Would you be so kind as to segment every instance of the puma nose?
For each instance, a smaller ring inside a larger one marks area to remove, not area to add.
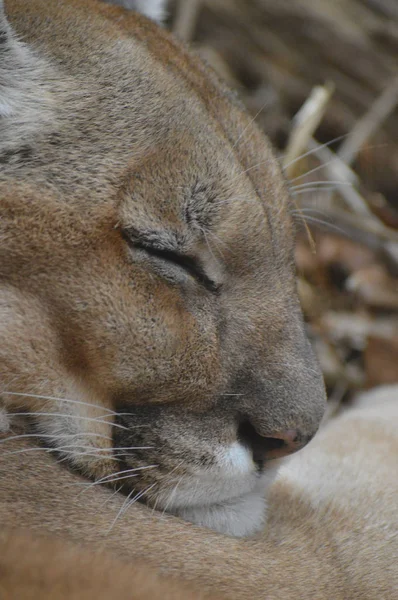
[[[265,461],[283,457],[291,454],[301,449],[312,439],[313,435],[303,435],[299,430],[291,429],[285,431],[272,433],[265,436],[260,435],[249,420],[243,420],[238,427],[238,440],[251,450],[254,462],[261,467]]]

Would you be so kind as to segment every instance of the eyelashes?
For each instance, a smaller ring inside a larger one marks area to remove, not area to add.
[[[127,230],[122,230],[122,235],[132,250],[139,250],[144,252],[150,257],[168,264],[173,268],[176,267],[183,270],[209,291],[213,293],[217,293],[221,287],[209,277],[197,259],[191,256],[186,255],[176,251],[159,247],[154,244],[141,240]]]

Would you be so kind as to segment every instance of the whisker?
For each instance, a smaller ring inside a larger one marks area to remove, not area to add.
[[[40,395],[28,393],[21,393],[5,391],[1,391],[0,395],[9,395],[21,397],[30,397],[40,399],[57,401],[66,403],[71,404],[75,404],[85,406],[99,410],[104,412],[110,415],[117,416],[131,416],[131,412],[120,412],[109,409],[105,407],[96,405],[97,404],[82,401],[50,396]],[[140,425],[138,426],[133,426],[136,427],[149,427],[149,425]],[[21,414],[20,412],[15,414]]]
[[[177,491],[178,486],[179,486],[182,481],[184,477],[185,476],[181,476],[178,480],[171,493],[162,511],[162,517],[164,516],[167,509],[171,503]]]
[[[158,467],[158,465],[151,465],[149,466],[143,467],[132,470],[134,473],[117,477],[107,479],[106,481],[100,481],[100,480],[90,483],[76,483],[75,485],[85,486],[85,488],[79,494],[79,495],[84,493],[91,488],[99,485],[103,485],[125,480],[139,475],[134,472],[138,471],[152,469]]]
[[[149,467],[136,467],[138,468],[133,468],[113,473],[107,475],[102,477],[94,482],[88,483],[81,483],[76,485],[87,485],[91,486],[96,484],[99,483],[103,483],[107,481],[109,479],[119,475],[129,474],[138,470],[143,470]],[[151,469],[152,468],[159,465],[150,465]]]
[[[335,138],[326,143],[313,148],[295,159],[291,161],[286,165],[283,165],[283,170],[284,172],[291,166],[300,160],[312,154],[320,149],[328,146],[345,138],[347,134],[343,135]],[[247,169],[240,172],[237,176],[233,177],[230,183],[233,183],[237,179],[252,170],[271,162],[271,157],[265,160],[255,164],[251,166]],[[291,182],[296,180],[298,178],[292,178]]]
[[[236,176],[232,178],[229,182],[231,184],[235,182],[238,179],[242,177],[249,172],[261,166],[263,166],[267,164],[268,163],[272,162],[273,158],[269,158],[257,163],[242,171]]]
[[[170,475],[176,471],[182,464],[186,461],[182,460],[167,474],[170,479]]]
[[[322,210],[315,207],[309,206],[305,206],[297,210],[293,210],[292,209],[291,214],[296,215],[300,215],[303,213],[314,213],[327,216],[325,212],[325,211]],[[274,363],[277,364],[279,363]]]
[[[136,496],[128,503],[126,507],[122,513],[123,514],[136,502],[142,497],[150,491],[156,484],[156,482],[141,492]]]
[[[310,150],[295,158],[295,159],[291,161],[287,164],[283,166],[283,170],[285,171],[291,166],[302,159],[308,156],[321,149],[329,146],[346,138],[348,134],[344,134],[333,139],[321,145],[317,145],[317,147]]]
[[[35,433],[27,434],[23,434],[11,436],[8,436],[4,439],[0,439],[0,444],[20,439],[32,438],[56,439],[61,439],[81,437],[81,436],[88,437],[96,437],[112,441],[111,437],[100,434],[94,433],[87,433],[65,434],[60,434],[58,438],[55,434],[33,434]]]
[[[131,497],[135,491],[135,489],[133,489],[128,495],[124,501],[122,505],[115,518],[111,524],[110,528],[105,532],[105,535],[109,535],[109,534],[113,528],[119,518],[123,513],[123,510],[125,506],[129,501]]]
[[[219,246],[223,246],[225,249],[230,250],[230,248],[228,244],[220,238],[213,232],[208,230],[207,232],[214,240],[214,242],[219,250],[221,256],[224,258],[219,248]]]
[[[141,447],[120,447],[100,448],[95,448],[96,452],[108,452],[121,451],[138,450],[153,449],[153,447],[145,447],[139,446]],[[71,447],[71,448],[74,446],[62,446],[66,448]],[[87,448],[91,448],[88,445]],[[80,448],[83,446],[79,446]]]
[[[233,144],[231,149],[228,154],[227,159],[228,160],[231,156],[233,152],[244,135],[247,130],[257,118],[266,107],[269,103],[268,99],[250,120]]]
[[[343,163],[341,157],[337,154],[308,171],[297,176],[293,178],[289,179],[289,184],[294,182],[310,175],[320,170],[329,166],[333,163],[337,163],[340,165],[345,165],[350,172],[349,167]],[[320,146],[316,145],[316,147],[312,149],[315,152],[325,146]],[[352,185],[356,181],[347,181]],[[377,147],[377,145],[368,147],[366,148],[370,148]],[[352,171],[351,173],[353,176],[354,174]]]
[[[0,456],[8,456],[15,455],[23,453],[38,452],[38,451],[43,452],[50,453],[65,452],[65,448],[73,448],[73,446],[62,446],[51,448],[42,447],[38,446],[33,448],[22,449],[14,451],[2,451]],[[84,447],[78,446],[76,449],[76,454],[78,453],[82,455],[93,455],[97,456],[97,450],[94,446],[90,447]],[[82,448],[88,450],[88,452],[81,451]],[[112,454],[111,458],[115,458]],[[67,449],[66,452],[70,452]]]
[[[7,456],[17,455],[17,454],[34,452],[61,453],[67,454],[71,456],[86,456],[100,458],[104,456],[108,460],[118,460],[126,456],[126,451],[148,449],[152,449],[152,447],[123,447],[97,448],[94,446],[85,446],[68,444],[51,448],[39,446],[32,448],[21,449],[13,451],[2,451],[0,454],[0,458]],[[115,454],[115,452],[123,452],[119,454]],[[61,459],[57,462],[61,462],[65,459]],[[14,435],[12,439],[16,439]],[[97,434],[92,434],[97,437]],[[67,456],[66,459],[71,457]]]
[[[154,503],[152,507],[152,516],[155,513],[159,499],[159,494],[156,498]]]
[[[62,417],[74,419],[79,420],[83,420],[91,422],[95,422],[112,425],[114,427],[119,428],[125,430],[129,430],[129,428],[113,422],[104,420],[102,420],[108,418],[106,417],[100,418],[88,417],[81,415],[76,415],[64,413],[58,413],[44,412],[38,411],[36,412],[21,412],[11,413],[20,416],[39,416]],[[114,415],[108,415],[109,417]]]
[[[315,180],[295,186],[291,186],[290,189],[293,190],[304,189],[311,186],[318,186],[320,187],[333,185],[336,186],[342,185],[340,186],[348,186],[352,187],[352,183],[350,182],[338,180],[332,180],[318,181]]]
[[[65,456],[64,457],[57,460],[58,463],[65,462],[74,458],[81,457],[81,456],[95,458],[100,458],[95,452],[91,453],[88,452],[70,451],[65,452],[61,451],[61,454],[65,454]],[[110,456],[106,457],[106,461],[111,461],[118,462],[118,458]],[[59,449],[55,449],[53,450],[57,450]]]
[[[134,488],[127,497],[122,506],[118,512],[115,518],[110,527],[106,533],[107,536],[110,533],[117,521],[126,511],[129,508],[144,495],[150,491],[157,483],[153,483],[153,484],[144,490],[140,492],[131,500],[131,497],[135,490]]]
[[[297,196],[311,193],[315,192],[322,193],[323,193],[336,190],[336,186],[332,186],[328,187],[324,187],[322,188],[316,187],[310,187],[306,189],[292,192],[291,193],[292,196]]]
[[[315,167],[289,180],[289,183],[294,183],[294,182],[309,176],[310,175],[324,168],[325,168],[334,162],[339,161],[338,157],[336,156],[325,162],[323,162]]]
[[[214,255],[207,237],[206,232],[204,228],[201,228],[201,232],[203,235],[205,239],[206,244],[210,254],[212,257],[215,262],[216,260],[216,259]]]
[[[156,468],[160,465],[148,465],[150,466],[133,467],[133,468],[122,471],[117,472],[119,473],[114,473],[113,476],[117,474],[121,474],[125,473],[127,474],[133,472],[140,471],[148,469]],[[96,482],[99,482],[103,480],[103,478],[99,479],[101,480],[96,480]]]
[[[29,397],[38,399],[58,401],[68,403],[82,405],[101,410],[112,415],[117,415],[121,414],[114,411],[105,407],[90,403],[78,400],[75,400],[50,396],[41,395],[29,393],[21,393],[5,391],[1,391],[1,395],[8,395],[20,397],[24,397],[29,398]]]
[[[115,495],[119,493],[123,486],[124,485],[120,485],[119,488],[112,492],[106,500],[100,505],[100,509],[103,509],[106,505]]]
[[[347,235],[347,232],[332,223],[318,219],[309,215],[305,214],[306,215],[302,215],[303,219],[312,223],[324,226],[325,228],[333,230],[345,236]]]

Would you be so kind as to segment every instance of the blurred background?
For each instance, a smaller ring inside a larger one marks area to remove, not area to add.
[[[299,289],[308,329],[319,357],[328,389],[331,411],[348,400],[356,390],[398,381],[398,0],[176,0],[170,4],[169,26],[177,36],[186,41],[224,78],[236,89],[249,111],[276,147],[290,185],[298,231],[296,254],[299,277]]]

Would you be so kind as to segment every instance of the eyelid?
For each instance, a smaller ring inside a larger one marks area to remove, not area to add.
[[[122,234],[130,246],[136,249],[142,250],[154,257],[178,265],[186,271],[208,290],[214,293],[218,292],[220,286],[208,277],[199,263],[195,258],[182,254],[175,250],[157,247],[156,245],[148,244],[132,236],[126,231],[122,231]]]

